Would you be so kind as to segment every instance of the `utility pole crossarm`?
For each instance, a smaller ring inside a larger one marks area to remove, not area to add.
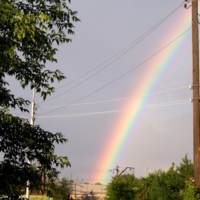
[[[136,169],[132,167],[126,167],[119,175],[119,176],[123,174],[126,170],[127,169],[134,169],[132,170]]]

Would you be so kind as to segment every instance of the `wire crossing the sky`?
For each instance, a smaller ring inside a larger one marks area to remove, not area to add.
[[[107,100],[95,102],[80,103],[68,105],[68,104],[61,105],[51,106],[39,106],[39,108],[48,108],[46,109],[51,108],[57,108],[65,106],[69,107],[70,106],[75,106],[90,105],[105,103],[107,103],[111,102],[124,100],[134,98],[136,97],[122,97],[124,98],[120,98]],[[183,87],[172,88],[174,89],[165,90],[161,91],[148,94],[144,95],[143,97],[155,95],[161,94],[169,92],[178,90],[188,88],[188,86],[181,86]]]
[[[127,110],[123,109],[119,109],[115,110],[110,110],[95,112],[81,113],[69,114],[55,115],[41,116],[41,115],[36,118],[41,119],[46,118],[44,119],[51,118],[63,118],[76,117],[80,117],[94,115],[110,114],[115,113],[124,112]],[[185,99],[181,100],[178,100],[174,101],[166,102],[155,104],[145,105],[147,106],[142,107],[142,109],[152,108],[156,108],[170,106],[179,105],[183,104],[190,103],[190,99]],[[26,116],[21,116],[19,117],[26,118],[30,118]]]
[[[190,30],[192,28],[190,28],[188,29],[180,35],[166,45],[155,53],[145,60],[139,64],[117,78],[108,83],[94,91],[72,102],[67,105],[53,110],[39,115],[40,116],[48,114],[56,111],[66,107],[68,106],[76,103],[94,94],[106,87],[110,85],[123,77],[140,67],[145,63],[151,59],[162,51],[177,40]]]
[[[126,47],[110,58],[100,64],[94,68],[85,73],[77,78],[57,88],[58,89],[59,89],[72,83],[78,80],[87,75],[98,68],[105,64],[109,61],[112,61],[105,66],[99,70],[82,81],[74,86],[68,89],[60,94],[57,95],[42,102],[41,102],[37,104],[42,104],[52,100],[76,88],[92,78],[107,68],[127,53],[143,40],[151,33],[156,29],[164,22],[174,13],[184,4],[182,2],[181,4],[166,16],[152,27],[143,34],[138,38]],[[115,60],[112,60],[113,59]]]

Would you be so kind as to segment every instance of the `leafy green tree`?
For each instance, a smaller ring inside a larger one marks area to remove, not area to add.
[[[52,71],[45,69],[47,62],[57,62],[55,55],[57,51],[54,44],[66,43],[71,40],[65,34],[73,34],[73,25],[71,21],[79,21],[76,16],[77,12],[73,12],[67,5],[66,0],[25,0],[21,1],[15,0],[0,0],[0,12],[1,14],[0,25],[0,85],[1,97],[0,106],[5,108],[12,107],[18,107],[23,110],[24,107],[28,102],[21,98],[17,98],[5,87],[9,84],[5,81],[6,75],[15,77],[20,83],[23,88],[27,87],[29,85],[42,95],[41,96],[45,99],[47,95],[54,91],[54,88],[49,85],[49,82],[53,82],[55,79],[59,81],[66,77],[58,70]]]
[[[135,199],[136,195],[138,191],[138,183],[139,185],[138,179],[133,175],[127,174],[125,175],[119,176],[112,179],[111,183],[109,183],[106,189],[107,191],[106,196],[107,194],[106,200],[131,200]]]
[[[177,168],[177,169],[180,174],[181,180],[182,178],[182,183],[184,186],[184,187],[180,192],[180,194],[183,198],[183,200],[195,200],[200,199],[200,197],[199,195],[195,196],[195,191],[193,178],[194,174],[194,166],[191,160],[189,159],[188,158],[187,154],[183,157],[181,162]]]
[[[71,165],[66,156],[58,156],[54,154],[55,147],[54,144],[57,143],[57,144],[66,142],[67,141],[60,132],[55,134],[45,131],[38,126],[32,127],[27,121],[22,119],[18,117],[14,117],[10,114],[6,114],[0,111],[0,133],[5,133],[1,138],[0,146],[0,150],[4,153],[4,160],[0,164],[0,195],[5,195],[18,193],[25,188],[25,184],[27,180],[30,180],[33,186],[37,187],[42,184],[40,179],[41,175],[41,167],[39,166],[34,170],[30,166],[26,159],[33,160],[37,160],[40,164],[45,166],[45,174],[49,181],[53,181],[55,177],[57,177],[58,173],[57,169],[53,165],[62,167]]]
[[[171,167],[166,171],[159,170],[149,174],[146,178],[137,179],[133,176],[129,175],[120,176],[118,177],[114,177],[107,187],[107,195],[106,200],[125,200],[123,199],[132,200],[190,200],[196,200],[200,199],[200,195],[195,196],[195,192],[193,180],[193,164],[186,154],[182,159],[181,163],[177,167],[173,162]]]
[[[177,169],[180,175],[183,180],[183,182],[186,181],[188,181],[193,178],[194,174],[194,166],[192,162],[188,157],[187,154],[182,158],[181,164],[180,162],[179,166],[177,166]]]
[[[178,199],[176,200],[189,199],[192,195],[194,198],[194,187],[191,182],[193,173],[193,166],[192,162],[188,158],[186,154],[185,156],[182,160],[178,167],[173,164],[165,173],[165,171],[159,170],[153,173],[149,174],[149,176],[140,180],[141,182],[141,186],[139,189],[139,191],[136,199],[139,200],[169,200]]]
[[[27,180],[35,187],[44,184],[41,180],[41,174],[45,172],[46,178],[53,182],[58,174],[57,169],[53,166],[59,167],[69,166],[70,164],[66,156],[58,156],[54,154],[55,144],[61,144],[67,141],[61,133],[54,134],[44,130],[39,126],[32,127],[28,121],[14,116],[8,113],[10,108],[18,108],[24,112],[28,112],[27,107],[31,102],[21,97],[17,97],[8,89],[9,83],[5,80],[9,76],[14,77],[20,84],[22,88],[30,87],[35,89],[41,96],[45,100],[47,96],[55,90],[50,84],[56,80],[60,81],[66,77],[58,69],[51,71],[46,66],[48,62],[57,62],[55,57],[57,50],[56,45],[69,42],[68,34],[73,34],[73,23],[80,20],[76,17],[77,12],[70,9],[65,0],[0,0],[0,11],[1,15],[0,22],[0,152],[3,153],[3,159],[0,163],[0,196],[6,195],[7,197],[12,196],[12,199],[18,199],[18,196],[25,185]],[[40,162],[34,171],[31,167],[28,160]]]
[[[180,187],[181,180],[179,175],[176,169],[175,168],[174,163],[167,172],[166,172],[159,170],[151,174],[146,178],[143,178],[141,183],[142,187],[141,186],[140,191],[138,194],[137,199],[150,200],[161,200],[159,199],[166,200],[172,200],[176,199],[177,200],[181,199],[180,194],[179,196],[180,189],[181,185]]]
[[[183,187],[181,183],[182,183],[182,180],[180,178],[180,174],[179,174],[177,169],[173,163],[172,165],[169,169],[165,174],[165,178],[166,188],[168,194],[168,198],[166,199],[181,199],[179,193],[182,187]]]
[[[184,189],[180,191],[180,196],[184,197],[183,198],[183,200],[195,200],[195,193],[194,182],[191,180],[187,181],[186,182],[185,187]]]
[[[163,171],[159,170],[153,173],[149,174],[150,175],[146,178],[141,179],[142,183],[142,185],[139,191],[136,199],[150,200],[153,199],[158,200],[156,199],[162,198],[163,200],[163,195],[165,192],[165,187],[163,185],[165,184],[162,181],[162,177],[164,173]]]
[[[55,181],[54,183],[50,183],[48,186],[53,195],[54,199],[59,200],[64,200],[69,199],[69,198],[71,191],[71,187],[72,181],[64,177],[60,180]]]

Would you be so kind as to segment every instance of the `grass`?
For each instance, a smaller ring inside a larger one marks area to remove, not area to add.
[[[45,196],[39,195],[30,195],[30,200],[53,200],[53,198],[48,198],[48,197],[44,195]]]

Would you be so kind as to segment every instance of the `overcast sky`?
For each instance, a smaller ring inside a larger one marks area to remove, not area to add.
[[[179,0],[170,0],[166,1],[160,0],[127,0],[123,1],[117,0],[72,0],[70,7],[78,12],[78,16],[82,21],[75,24],[75,35],[71,37],[73,42],[58,47],[58,63],[47,65],[52,69],[60,69],[65,75],[67,79],[54,86],[59,89],[47,101],[43,103],[40,98],[36,97],[37,110],[35,123],[52,132],[61,132],[69,139],[68,144],[56,147],[56,153],[68,156],[73,167],[62,170],[61,176],[65,176],[74,180],[92,183],[99,182],[104,183],[109,182],[113,173],[109,171],[119,165],[121,171],[126,167],[134,167],[136,177],[145,176],[150,172],[160,169],[167,170],[174,161],[178,165],[186,153],[192,159],[193,149],[192,105],[190,101],[193,92],[188,88],[192,83],[192,67],[191,30],[184,33],[191,26],[190,19],[191,10],[179,5],[185,1]],[[146,95],[149,95],[144,106],[137,120],[137,130],[134,126],[120,153],[113,166],[103,166],[102,154],[106,154],[105,149],[109,147],[107,142],[110,137],[114,137],[112,130],[117,126],[123,113],[116,110],[123,110],[132,101],[130,97],[134,97],[144,83],[144,77],[148,77],[147,73],[159,59],[161,69],[166,64],[164,74],[152,78],[155,83]],[[157,29],[153,30],[150,34],[122,56],[112,57],[116,55],[169,14],[170,15]],[[160,50],[181,34],[184,34],[166,51],[166,56],[156,55],[150,60],[131,72],[127,73]],[[10,80],[11,86],[18,94],[30,98],[33,92],[29,90],[21,90]],[[76,105],[59,108],[59,106],[68,105],[76,101]],[[97,173],[102,179],[97,180]],[[106,171],[108,176],[102,178]],[[14,114],[22,115],[15,110]],[[123,75],[124,76],[115,81],[114,80]],[[147,105],[153,105],[150,109]],[[112,59],[105,63],[108,59]]]

